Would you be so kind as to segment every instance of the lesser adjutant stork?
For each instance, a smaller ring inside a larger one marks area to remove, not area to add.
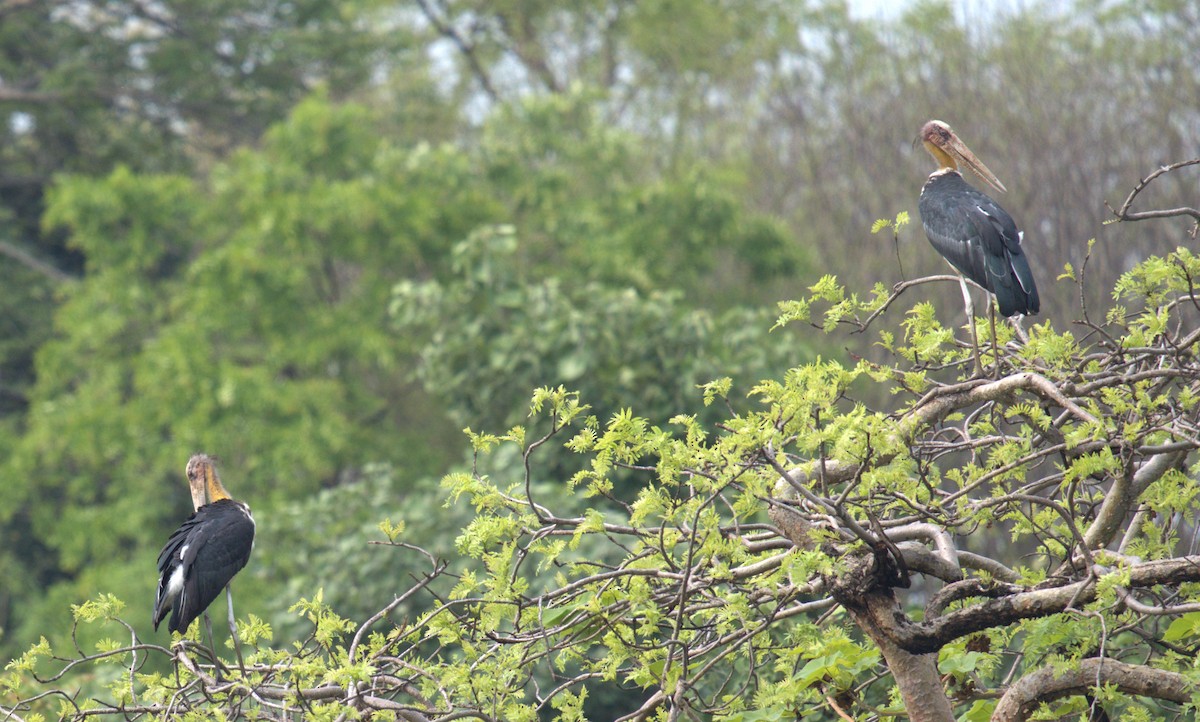
[[[1040,310],[1040,300],[1029,262],[1022,248],[1023,232],[1019,231],[1011,216],[991,198],[968,184],[959,170],[960,163],[997,191],[1006,192],[1004,185],[957,136],[947,123],[931,119],[922,127],[919,138],[939,166],[929,177],[922,189],[919,201],[919,211],[926,234],[934,248],[957,270],[971,329],[977,370],[980,364],[972,298],[963,276],[984,288],[995,297],[1001,316],[1035,315]]]
[[[152,618],[155,629],[170,612],[169,630],[184,633],[195,619],[203,613],[248,561],[254,542],[255,524],[248,505],[231,497],[220,481],[213,460],[205,454],[198,454],[189,459],[186,470],[195,511],[169,538],[158,557],[159,580]]]

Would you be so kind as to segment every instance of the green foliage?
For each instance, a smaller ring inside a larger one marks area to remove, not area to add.
[[[71,606],[75,620],[89,623],[99,620],[113,620],[125,609],[125,603],[111,594],[103,594],[93,600],[89,600],[83,604]]]
[[[299,705],[304,694],[329,695],[361,711],[397,703],[441,714],[469,710],[513,720],[617,718],[647,704],[665,709],[678,703],[667,692],[686,684],[688,704],[719,719],[827,718],[870,710],[901,714],[903,701],[877,649],[852,627],[856,591],[828,592],[865,559],[875,559],[851,526],[935,528],[966,547],[981,527],[1008,535],[1016,570],[994,548],[992,567],[954,566],[970,595],[954,597],[950,610],[926,609],[925,625],[949,613],[970,613],[982,597],[1055,592],[1062,584],[1078,583],[1080,601],[1001,623],[990,618],[940,644],[937,671],[963,719],[980,719],[1017,658],[1015,673],[1072,668],[1088,657],[1145,653],[1147,635],[1178,647],[1197,635],[1188,616],[1157,630],[1120,603],[1139,589],[1133,571],[1178,555],[1179,533],[1169,524],[1148,523],[1130,533],[1124,551],[1093,550],[1091,571],[1064,565],[1131,469],[1123,454],[1152,460],[1178,438],[1174,386],[1193,386],[1189,357],[1168,355],[1174,337],[1136,358],[1115,334],[1088,348],[1045,327],[1025,343],[1053,345],[1063,357],[1112,354],[1102,367],[1122,370],[1109,378],[1051,355],[1003,354],[998,379],[972,377],[961,338],[947,335],[926,303],[894,315],[911,330],[896,338],[891,364],[818,358],[762,380],[738,400],[729,376],[691,390],[699,411],[656,420],[623,406],[604,412],[564,384],[538,388],[526,401],[524,418],[505,419],[502,434],[466,429],[472,464],[445,476],[439,493],[386,465],[374,466],[354,481],[283,506],[275,521],[264,523],[261,541],[290,552],[265,559],[246,578],[294,579],[289,621],[250,616],[243,624],[249,689]],[[478,232],[458,251],[464,282],[399,287],[393,311],[400,320],[413,311],[403,301],[468,290],[495,301],[524,287],[509,279],[515,232],[501,228]],[[256,704],[237,687],[217,687],[186,667],[178,679],[145,671],[131,681],[100,675],[112,699],[130,703],[186,697],[189,704]],[[1175,468],[1138,493],[1147,520],[1190,514],[1197,503],[1186,474]],[[856,301],[831,277],[812,285],[811,309],[842,307],[842,324],[866,332],[876,321],[874,302]],[[5,684],[30,712],[28,670],[52,660],[45,645],[13,665]],[[128,653],[115,636],[98,629],[94,665],[122,675]],[[81,626],[119,623],[120,603],[100,595],[75,610]],[[898,386],[891,412],[859,400],[857,389],[878,379]],[[1091,694],[1112,709],[1143,717],[1159,710],[1100,687]],[[784,505],[817,527],[809,537],[778,538]],[[1164,579],[1157,587],[1187,603],[1196,589]],[[1192,674],[1187,658],[1162,655],[1161,668]],[[1038,713],[1077,713],[1085,707],[1069,698]],[[521,326],[523,304],[500,306],[509,324]],[[317,718],[335,709],[312,698],[302,703]],[[1147,378],[1124,370],[1130,363],[1153,365]],[[270,650],[275,628],[292,643]],[[416,549],[414,539],[436,539],[429,549]],[[1175,322],[1164,333],[1194,333]],[[534,291],[554,298],[551,283]]]
[[[489,191],[506,206],[521,242],[516,255],[525,274],[532,278],[551,276],[577,286],[579,278],[614,288],[631,287],[648,295],[660,289],[677,289],[705,307],[763,300],[761,291],[792,277],[806,265],[809,257],[776,220],[750,211],[737,197],[743,183],[736,177],[704,163],[685,164],[668,175],[657,174],[638,137],[605,123],[592,93],[578,87],[569,93],[527,100],[501,109],[486,123],[480,144]]]
[[[401,50],[413,35],[397,27],[380,33],[375,23],[361,21],[375,11],[369,3],[339,8],[306,0],[284,4],[256,0],[168,1],[154,4],[82,2],[68,11],[57,5],[24,3],[6,8],[0,34],[0,75],[7,121],[0,126],[0,166],[5,170],[0,206],[4,260],[0,270],[0,412],[6,437],[20,434],[34,398],[35,352],[56,334],[53,318],[64,298],[78,299],[77,277],[101,271],[123,275],[112,262],[167,277],[189,252],[197,235],[187,221],[196,204],[161,187],[172,184],[178,189],[238,145],[256,143],[266,127],[283,119],[290,108],[314,87],[328,85],[347,95],[363,85],[379,63],[376,53],[387,50],[391,67],[408,69],[405,82],[413,92],[431,85]],[[107,283],[112,310],[91,309],[100,336],[122,316],[155,318],[159,300],[138,279],[119,275]],[[48,194],[57,184],[57,219],[43,226]],[[122,213],[138,192],[147,203],[142,215]],[[111,176],[108,185],[62,179],[67,173],[94,179]],[[152,189],[136,176],[158,176],[160,188]],[[423,94],[433,116],[435,95]],[[67,202],[62,197],[76,190],[82,195]],[[70,235],[60,227],[75,226]]]
[[[238,576],[238,610],[253,610],[269,622],[279,640],[300,639],[305,619],[290,611],[293,601],[322,588],[322,602],[342,618],[361,619],[373,613],[380,599],[388,599],[417,579],[427,566],[423,559],[395,548],[388,554],[381,546],[395,545],[415,538],[423,540],[428,551],[443,556],[453,554],[453,531],[470,521],[466,510],[442,508],[443,496],[434,483],[409,478],[402,470],[377,463],[332,488],[276,506],[267,514],[258,514],[256,550],[251,564]],[[288,553],[259,554],[262,549],[284,550]],[[405,605],[396,614],[412,613],[413,606]]]
[[[877,234],[882,231],[888,229],[892,230],[894,239],[898,241],[900,230],[910,223],[910,217],[908,211],[900,211],[894,219],[877,219],[872,225],[870,230],[872,234]]]
[[[987,722],[992,719],[992,714],[996,705],[995,700],[976,700],[967,711],[958,717],[958,722]]]
[[[835,693],[848,689],[856,684],[861,675],[879,662],[879,650],[855,643],[835,629],[832,633],[796,646],[801,660],[807,660],[798,673],[795,681],[802,688],[819,684],[820,688]]]
[[[388,122],[363,106],[336,105],[320,94],[296,106],[289,119],[266,133],[261,149],[240,151],[199,179],[142,173],[120,166],[105,178],[65,177],[53,189],[44,223],[87,258],[86,278],[71,287],[56,317],[57,339],[41,347],[30,415],[4,466],[5,474],[22,481],[5,487],[2,519],[24,518],[17,510],[30,507],[30,536],[54,552],[7,559],[15,574],[53,579],[78,574],[92,563],[129,565],[127,550],[153,548],[185,512],[185,496],[159,493],[193,450],[210,449],[238,474],[232,488],[258,508],[313,493],[364,461],[402,462],[418,478],[446,466],[454,427],[519,423],[525,388],[590,378],[605,405],[653,382],[661,390],[649,401],[669,414],[694,403],[696,385],[710,381],[741,345],[758,346],[747,369],[779,368],[798,352],[796,345],[762,344],[754,336],[754,312],[730,309],[718,317],[685,308],[681,293],[609,288],[601,280],[649,288],[668,282],[688,289],[735,266],[765,278],[792,270],[798,253],[770,221],[741,210],[725,183],[701,170],[659,179],[636,153],[631,137],[598,123],[584,95],[529,102],[489,121],[477,153],[447,145],[397,146],[378,133]],[[506,296],[496,308],[523,303],[521,278],[545,280],[525,327],[487,316],[490,296],[472,299],[475,334],[454,335],[450,342],[478,344],[487,334],[492,367],[457,369],[449,379],[420,376],[420,389],[403,372],[417,353],[431,360],[449,352],[425,341],[425,330],[459,323],[464,309],[438,299],[405,334],[388,330],[382,301],[398,279],[433,294],[438,276],[451,285],[466,273],[476,294],[491,283]],[[473,267],[478,255],[447,256],[446,249],[482,223],[512,219],[530,241],[488,269]],[[42,495],[60,494],[70,502],[54,507],[37,503]],[[664,346],[631,348],[638,337],[661,337]],[[495,373],[512,365],[525,374],[503,381]],[[647,248],[664,249],[662,258],[636,260]],[[563,312],[559,330],[537,324]],[[451,402],[445,412],[430,404],[430,397]],[[676,353],[695,355],[675,368]]]
[[[427,440],[440,421],[403,413],[426,397],[395,371],[407,351],[385,327],[382,305],[389,287],[451,223],[454,178],[442,175],[443,186],[429,181],[441,159],[393,149],[366,129],[370,114],[355,106],[335,107],[317,97],[299,107],[290,122],[273,131],[264,147],[216,167],[207,186],[175,176],[136,175],[122,169],[103,179],[65,178],[51,195],[47,223],[66,228],[89,259],[89,276],[74,286],[56,318],[59,336],[39,352],[39,380],[25,432],[4,465],[5,476],[21,482],[4,486],[3,519],[27,509],[33,536],[56,553],[33,555],[21,563],[54,580],[59,570],[106,576],[95,566],[130,565],[129,549],[152,550],[187,512],[180,471],[188,455],[200,448],[220,453],[233,492],[256,506],[311,493],[363,459],[402,460],[418,475],[445,463],[445,454]],[[150,574],[142,574],[141,590],[151,596]],[[66,502],[49,506],[38,501],[53,494]],[[140,568],[153,570],[152,559],[139,559]],[[405,190],[411,180],[425,195]],[[415,436],[422,443],[396,443]]]
[[[425,341],[417,376],[460,423],[505,429],[521,423],[526,414],[525,388],[565,385],[579,390],[598,419],[617,413],[629,398],[637,398],[644,413],[661,422],[680,412],[713,418],[697,389],[728,371],[746,377],[781,369],[804,353],[807,347],[786,336],[768,338],[762,331],[764,316],[741,308],[717,314],[688,308],[675,293],[639,291],[528,275],[520,263],[521,243],[510,226],[481,229],[454,248],[454,277],[446,281],[403,282],[394,288],[390,311],[400,334]],[[445,319],[457,318],[450,330]]]
[[[352,622],[337,615],[324,601],[324,592],[320,588],[312,600],[302,599],[293,605],[288,611],[302,617],[314,626],[314,637],[317,643],[326,649],[330,649],[341,640],[344,634],[353,630],[355,626]]]
[[[259,713],[238,686],[211,691],[193,668],[166,675],[165,649],[137,676],[118,677],[128,657],[122,611],[110,592],[150,600],[154,551],[188,510],[179,467],[192,450],[219,453],[231,488],[260,514],[259,549],[237,584],[243,639],[256,665],[246,688],[284,690],[287,709],[312,719],[397,712],[299,697],[302,684],[361,688],[418,669],[394,694],[421,708],[447,700],[506,719],[602,717],[650,689],[703,701],[728,719],[831,718],[829,695],[861,693],[861,714],[895,711],[898,699],[876,657],[837,614],[819,623],[800,611],[810,580],[835,576],[857,549],[782,551],[753,536],[772,534],[780,465],[806,469],[805,490],[831,507],[800,509],[835,527],[849,519],[940,524],[974,551],[1002,557],[1010,540],[1018,582],[1050,582],[1075,573],[1075,539],[1144,459],[1192,441],[1199,389],[1188,366],[1187,305],[1199,267],[1190,249],[1150,259],[1120,276],[1110,313],[1088,309],[1138,252],[1179,235],[1122,224],[1082,252],[1070,243],[1095,233],[1093,218],[1073,211],[1113,196],[1112,179],[1142,176],[1146,157],[1167,157],[1192,144],[1186,121],[1130,137],[1129,124],[1189,113],[1198,97],[1189,64],[1198,26],[1183,3],[1081,2],[1066,16],[1035,4],[967,27],[945,2],[920,3],[894,21],[858,22],[840,3],[526,3],[449,0],[399,12],[388,3],[220,3],[17,4],[0,12],[0,76],[9,116],[0,153],[5,169],[0,306],[0,506],[3,647],[14,653],[41,634],[99,654],[80,705],[178,704],[180,719]],[[1036,377],[1076,406],[1024,386],[935,415],[928,410],[981,389],[962,327],[924,287],[888,286],[940,261],[914,249],[905,210],[870,231],[891,230],[894,246],[857,238],[877,211],[911,204],[917,175],[893,170],[909,131],[950,99],[1013,189],[1011,207],[1027,220],[1034,257],[1078,284],[1042,285],[1047,320],[1021,333],[980,323],[983,363],[996,380]],[[1114,656],[1140,657],[1145,641],[1108,632],[1138,623],[1119,609],[1130,556],[1156,561],[1176,555],[1197,501],[1182,461],[1138,495],[1142,516],[1098,580],[1099,603],[1046,625],[1025,621],[991,643],[1027,647],[1018,671],[1074,663],[1098,636]],[[959,650],[955,641],[940,657],[950,687],[965,694],[998,683],[997,652]],[[828,273],[780,310],[774,334],[751,304],[774,301],[819,259]],[[419,601],[403,596],[435,575],[411,544],[458,563]],[[49,642],[9,666],[22,673],[52,660]],[[354,643],[352,631],[391,599],[397,603]],[[1165,628],[1172,643],[1194,639],[1185,617]],[[37,685],[5,676],[6,704]],[[1164,668],[1190,669],[1177,652],[1153,649]],[[1054,321],[1081,316],[1087,331],[1055,329]],[[826,343],[808,329],[861,333]],[[982,699],[962,714],[976,720],[994,707]],[[472,463],[433,483],[465,451]],[[78,713],[59,697],[44,716]],[[812,538],[845,546],[838,533],[821,528]],[[1010,177],[1036,167],[1037,185]],[[1077,699],[1056,709],[1082,715]]]

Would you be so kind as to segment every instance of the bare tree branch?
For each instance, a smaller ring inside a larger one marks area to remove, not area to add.
[[[51,103],[61,101],[64,96],[60,93],[55,92],[35,91],[12,87],[0,84],[0,102],[31,103]]]
[[[1140,495],[1155,481],[1159,479],[1168,471],[1184,462],[1189,454],[1185,451],[1157,454],[1144,464],[1128,479],[1122,476],[1117,477],[1111,490],[1106,496],[1094,521],[1084,534],[1084,544],[1086,549],[1097,549],[1108,545],[1124,527],[1123,523]]]
[[[56,283],[62,283],[74,281],[74,277],[49,264],[42,261],[20,248],[5,241],[0,241],[0,253],[13,259],[46,277]]]
[[[1172,209],[1135,212],[1129,210],[1137,196],[1153,181],[1163,175],[1191,165],[1200,164],[1200,158],[1175,163],[1158,169],[1142,179],[1129,194],[1119,209],[1114,209],[1106,201],[1105,204],[1116,217],[1116,221],[1135,221],[1183,216],[1190,216],[1197,220],[1192,232],[1193,239],[1200,228],[1200,210],[1190,207],[1181,207]]]
[[[1020,620],[1049,616],[1088,603],[1096,598],[1096,580],[1087,578],[1075,583],[1031,590],[1009,595],[914,624],[898,614],[884,625],[884,632],[904,649],[914,653],[934,652],[951,641],[981,630],[1007,625]],[[1200,555],[1145,563],[1129,568],[1130,587],[1143,588],[1158,585],[1200,581]]]
[[[476,46],[462,35],[453,25],[450,20],[440,17],[430,4],[429,0],[416,0],[421,12],[439,34],[451,41],[459,51],[467,62],[474,76],[491,101],[499,100],[499,95],[492,82],[489,74],[480,61]]]
[[[509,49],[552,93],[562,93],[563,87],[550,67],[546,57],[546,53],[537,36],[530,13],[529,8],[518,5],[520,16],[515,19],[508,14],[502,12],[496,15],[507,35],[512,41]]]

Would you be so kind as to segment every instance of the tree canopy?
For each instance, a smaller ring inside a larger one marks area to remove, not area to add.
[[[598,419],[575,391],[547,387],[533,394],[529,420],[502,433],[470,432],[477,463],[442,480],[451,506],[469,506],[451,552],[432,553],[411,542],[404,514],[381,521],[375,554],[409,557],[391,600],[357,620],[335,614],[320,591],[291,608],[307,622],[308,636],[290,652],[272,646],[272,628],[253,613],[241,620],[246,668],[211,669],[196,641],[172,648],[102,638],[95,653],[55,651],[45,640],[12,664],[4,681],[22,714],[39,706],[65,715],[106,714],[128,717],[223,708],[226,713],[334,719],[348,711],[417,720],[467,717],[492,720],[613,718],[824,719],[903,713],[916,720],[1025,719],[1043,703],[1055,714],[1093,715],[1098,708],[1151,719],[1191,714],[1199,690],[1193,666],[1200,559],[1194,555],[1195,453],[1200,446],[1199,299],[1194,288],[1200,257],[1183,248],[1148,260],[1123,276],[1105,313],[1083,309],[1080,335],[1042,322],[1020,333],[1004,325],[984,341],[987,376],[977,378],[966,333],[942,325],[929,304],[883,288],[863,299],[825,278],[803,299],[786,306],[780,321],[874,334],[889,351],[889,362],[814,360],[754,386],[745,412],[729,407],[715,425],[681,414],[660,425],[627,411]],[[77,664],[112,669],[111,685],[87,702],[59,692],[29,698],[40,672],[49,687]],[[121,601],[106,594],[75,609],[76,622],[129,636]],[[539,461],[556,444],[574,453],[573,475],[544,474]],[[877,409],[857,399],[856,388],[880,382],[896,391],[892,409]],[[704,385],[706,404],[733,403],[728,378]],[[485,475],[481,461],[506,449],[524,461]],[[155,656],[173,659],[175,674],[146,673]],[[634,474],[641,484],[618,490],[614,478]]]
[[[1190,716],[1194,691],[1196,368],[1197,95],[1197,10],[1185,2],[1028,3],[986,14],[941,2],[913,2],[882,18],[862,18],[843,2],[477,2],[280,3],[228,2],[0,3],[0,416],[0,651],[0,711],[17,716],[576,719],[947,719]],[[907,218],[929,166],[911,136],[930,117],[950,121],[1013,191],[1001,200],[1023,228],[1044,311],[1020,326],[978,318],[984,374],[976,375],[955,282]],[[218,643],[219,669],[196,631],[179,647],[149,635],[155,553],[190,509],[181,469],[197,451],[215,454],[232,492],[256,510],[258,548],[235,583],[243,668]]]

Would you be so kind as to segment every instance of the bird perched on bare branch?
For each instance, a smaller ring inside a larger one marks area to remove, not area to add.
[[[939,120],[929,120],[922,128],[918,138],[939,165],[923,186],[919,200],[919,212],[928,238],[937,251],[957,271],[970,328],[976,372],[983,373],[972,298],[964,276],[985,289],[995,297],[1001,316],[1032,315],[1040,311],[1040,300],[1029,261],[1022,248],[1023,234],[1009,214],[992,199],[967,183],[959,170],[960,163],[997,191],[1006,192],[1005,186],[999,180],[956,135],[949,125]],[[989,302],[989,316],[995,348],[995,327],[994,306]]]
[[[919,210],[925,231],[932,245],[955,269],[994,295],[1002,316],[1033,315],[1040,311],[1040,300],[1028,259],[1022,248],[1023,233],[1019,231],[1011,216],[992,199],[966,183],[959,169],[959,162],[999,192],[1005,192],[1005,187],[943,121],[930,120],[923,126],[919,138],[939,165],[924,185],[919,200]],[[964,283],[964,298],[970,307],[970,299]]]
[[[152,619],[155,630],[170,612],[169,631],[186,632],[192,621],[202,614],[249,560],[255,536],[255,524],[248,505],[231,497],[220,481],[212,457],[198,453],[189,459],[186,470],[195,511],[169,538],[158,557],[159,581]]]

